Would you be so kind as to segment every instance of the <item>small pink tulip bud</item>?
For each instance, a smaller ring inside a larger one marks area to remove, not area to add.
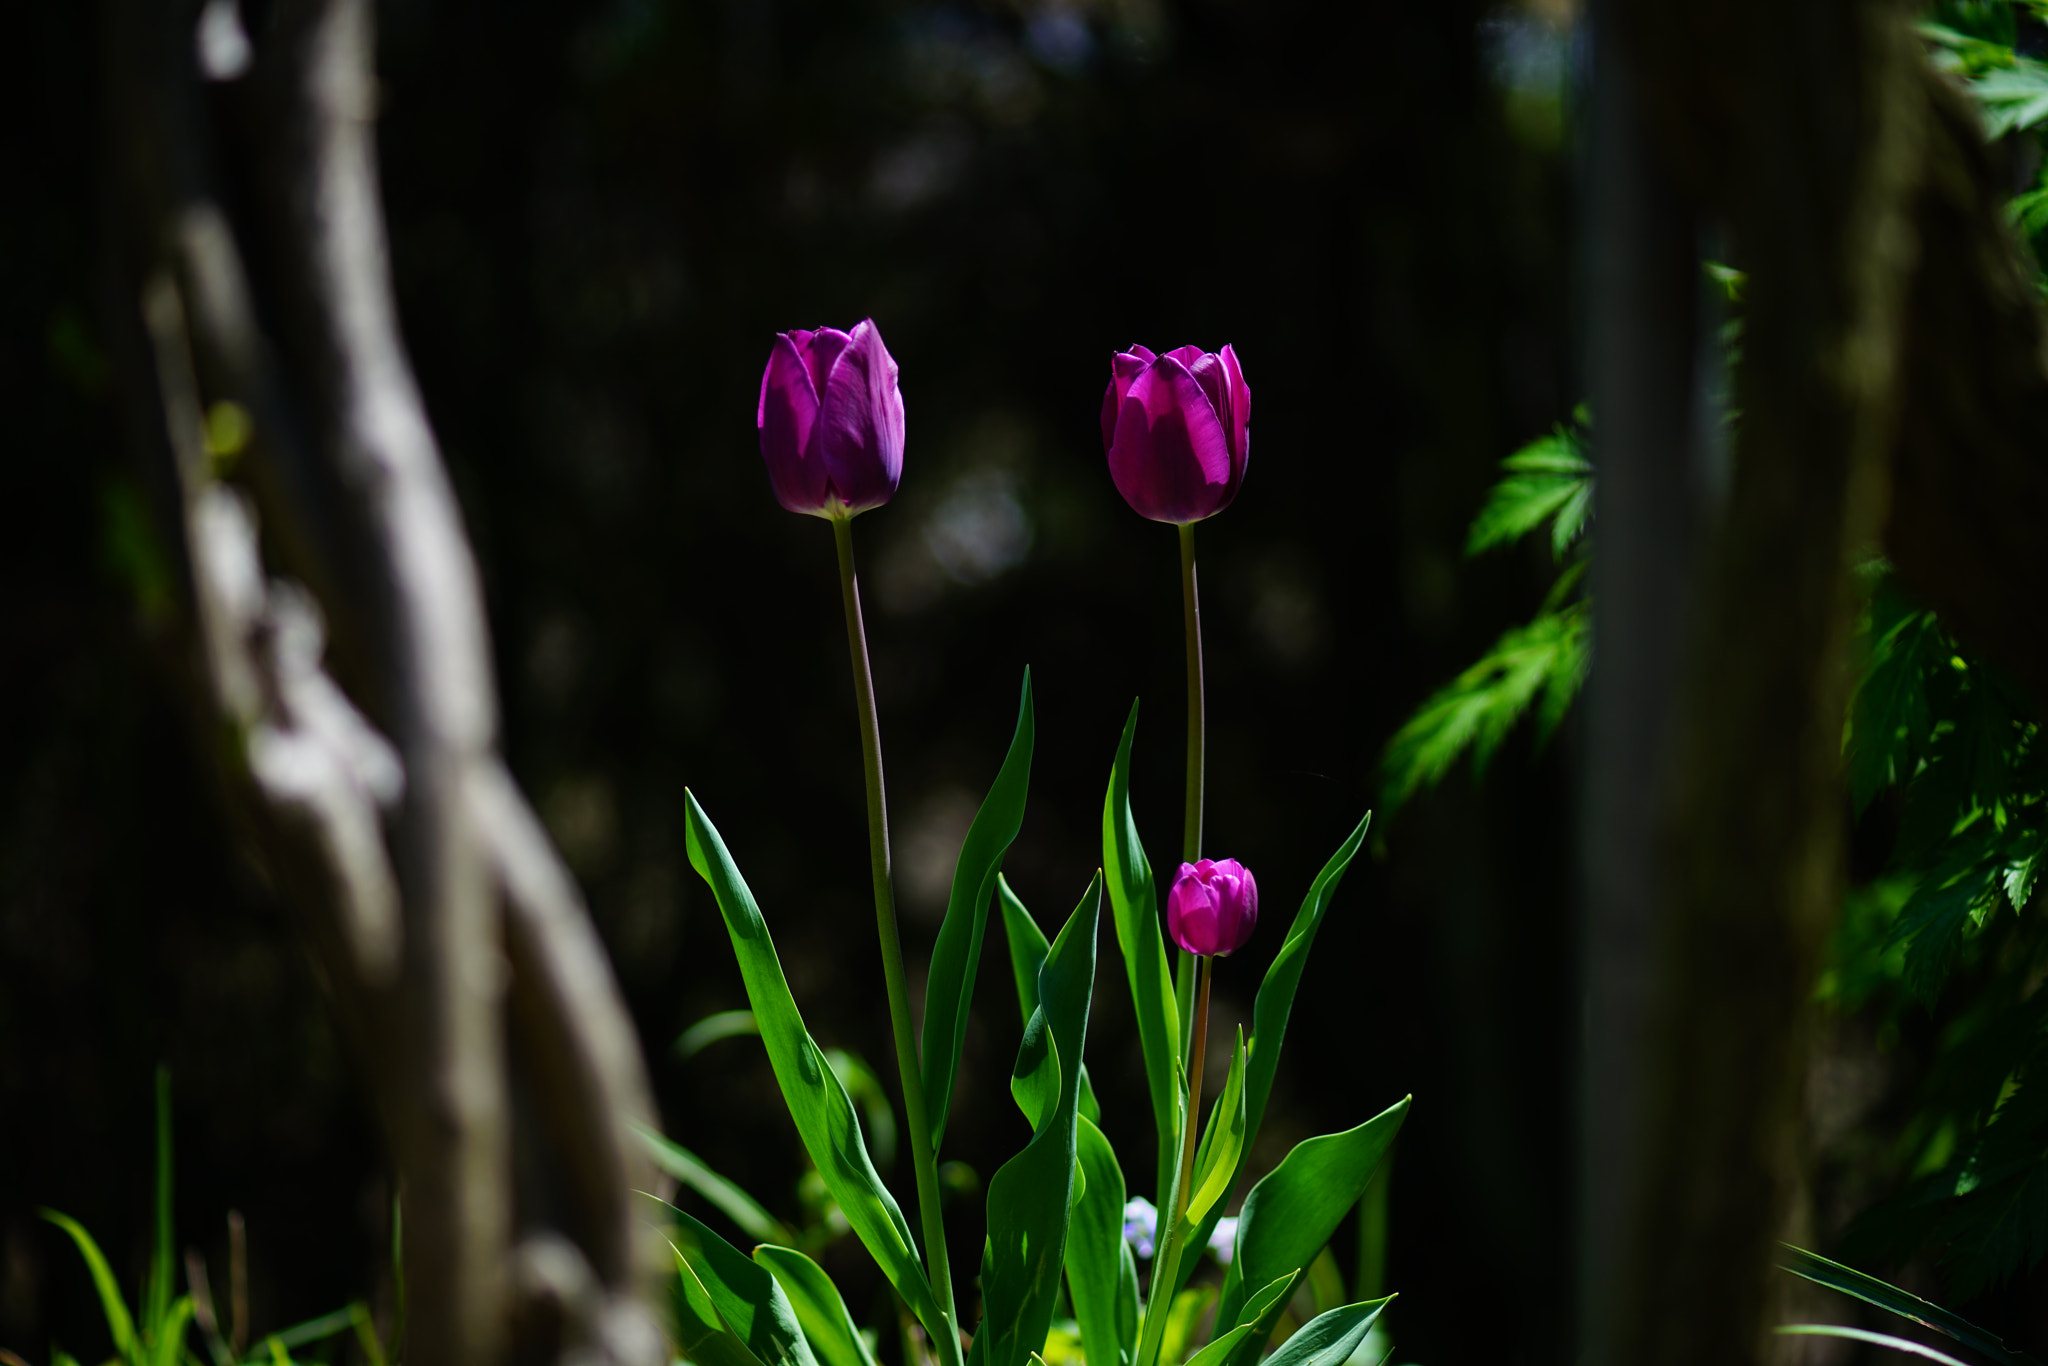
[[[838,520],[887,503],[896,491],[902,472],[905,423],[897,368],[872,320],[863,320],[849,334],[835,329],[795,330],[777,335],[763,378],[757,412],[761,450],[777,499],[790,511]]]
[[[1251,872],[1234,859],[1215,861],[1204,858],[1193,864],[1182,863],[1167,896],[1167,925],[1170,936],[1182,949],[1202,957],[1231,954],[1247,942],[1256,926],[1258,911],[1257,887]]]
[[[1134,510],[1147,519],[1185,525],[1208,518],[1231,504],[1242,482],[1248,458],[1249,389],[1232,346],[1212,355],[1190,345],[1158,356],[1141,345],[1114,356],[1101,417],[1102,433],[1113,482]]]

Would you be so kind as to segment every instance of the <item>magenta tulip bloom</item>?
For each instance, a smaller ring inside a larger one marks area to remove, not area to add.
[[[902,469],[905,423],[896,365],[872,320],[863,320],[850,334],[831,328],[778,333],[762,380],[757,415],[761,449],[777,499],[790,511],[838,520],[887,503],[897,489]]]
[[[1103,436],[1113,482],[1135,511],[1152,520],[1184,525],[1208,518],[1231,504],[1241,485],[1248,457],[1249,389],[1234,349],[1227,344],[1218,355],[1187,346],[1158,356],[1141,345],[1112,357],[1113,376],[1102,407]]]
[[[1192,864],[1182,863],[1167,896],[1167,926],[1171,938],[1184,950],[1202,957],[1231,954],[1248,941],[1256,925],[1258,913],[1257,887],[1251,872],[1233,859],[1215,861],[1204,859]]]

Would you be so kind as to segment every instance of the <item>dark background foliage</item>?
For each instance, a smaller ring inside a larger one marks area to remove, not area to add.
[[[720,823],[765,906],[814,1033],[891,1070],[865,877],[856,738],[826,528],[777,508],[758,464],[750,410],[773,332],[875,316],[902,367],[911,442],[899,499],[859,522],[912,970],[930,946],[958,839],[1007,742],[1022,668],[1033,667],[1040,737],[1031,808],[1009,874],[1044,925],[1057,924],[1098,862],[1101,795],[1125,708],[1144,698],[1134,799],[1156,863],[1177,848],[1183,691],[1173,533],[1131,515],[1105,477],[1097,414],[1112,349],[1234,342],[1255,390],[1253,466],[1238,505],[1201,529],[1211,705],[1210,847],[1258,870],[1270,930],[1217,974],[1225,1040],[1311,877],[1373,797],[1378,750],[1415,701],[1533,607],[1546,581],[1542,551],[1461,565],[1462,534],[1500,456],[1569,410],[1563,34],[1536,12],[1341,0],[1104,0],[1096,5],[674,0],[486,4],[399,0],[383,6],[382,150],[395,273],[408,341],[485,569],[511,758],[586,887],[644,1035],[669,1132],[792,1219],[801,1155],[754,1045],[734,1040],[680,1063],[669,1044],[692,1019],[744,1003],[728,943],[680,848],[686,782]],[[387,1193],[365,1108],[270,889],[238,852],[184,724],[166,573],[125,448],[99,266],[99,119],[91,6],[47,5],[16,17],[23,52],[0,131],[0,403],[9,417],[0,828],[0,1342],[39,1359],[54,1338],[89,1360],[104,1341],[82,1268],[33,1210],[47,1203],[82,1218],[132,1281],[146,1233],[151,1068],[175,1071],[180,1235],[221,1263],[226,1210],[247,1215],[259,1332],[379,1289]],[[1569,1258],[1565,740],[1539,763],[1511,742],[1482,793],[1460,778],[1384,826],[1346,883],[1305,981],[1263,1155],[1417,1095],[1393,1176],[1390,1282],[1403,1361],[1558,1360]],[[1016,1034],[999,937],[992,940],[946,1152],[986,1177],[1024,1135],[1002,1088]],[[1151,1144],[1122,975],[1107,958],[1090,1047],[1097,1087],[1135,1186]],[[977,1198],[951,1214],[961,1270],[980,1238]]]

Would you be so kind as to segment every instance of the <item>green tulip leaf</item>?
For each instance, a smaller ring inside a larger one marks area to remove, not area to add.
[[[973,1357],[985,1366],[1023,1366],[1045,1342],[1056,1305],[1070,1218],[1081,1177],[1078,1170],[1079,1076],[1096,965],[1096,937],[1104,882],[1099,871],[1047,955],[1038,976],[1039,1003],[1017,1066],[1035,1078],[1060,1078],[1056,1095],[1040,1109],[1032,1140],[990,1179],[987,1203],[988,1240],[983,1261],[983,1322],[973,1341]]]
[[[1027,1026],[1038,1005],[1038,974],[1049,948],[1048,942],[1032,916],[1003,877],[998,875],[997,890],[1019,1004],[1019,1021]],[[1085,1063],[1081,1075],[1080,1115],[1092,1123],[1100,1124],[1100,1109]]]
[[[677,1271],[671,1301],[675,1342],[682,1358],[698,1366],[764,1366],[741,1339],[730,1330],[722,1320],[712,1293],[700,1280],[680,1249],[673,1249]]]
[[[721,1211],[743,1232],[751,1238],[764,1242],[788,1241],[793,1237],[791,1231],[741,1188],[709,1167],[695,1154],[651,1129],[635,1125],[636,1130],[658,1169],[694,1191]]]
[[[1175,1295],[1166,1318],[1157,1361],[1164,1363],[1181,1362],[1201,1315],[1216,1299],[1216,1287],[1204,1284],[1185,1288]]]
[[[1311,1264],[1345,1214],[1357,1203],[1403,1122],[1412,1098],[1406,1098],[1355,1129],[1304,1140],[1271,1172],[1252,1188],[1241,1208],[1234,1255],[1225,1276],[1217,1321],[1240,1323],[1245,1285],[1262,1285]]]
[[[1265,1366],[1343,1366],[1364,1342],[1383,1309],[1395,1297],[1389,1296],[1381,1299],[1344,1306],[1319,1315],[1295,1333],[1265,1361]]]
[[[1234,1186],[1246,1155],[1256,1141],[1269,1098],[1291,1009],[1312,944],[1342,877],[1361,846],[1372,818],[1369,812],[1315,878],[1257,994],[1254,1007],[1253,1033],[1249,1043],[1246,1078],[1246,1127],[1237,1170],[1231,1173],[1229,1186]],[[1188,1238],[1189,1247],[1205,1246],[1224,1207],[1219,1200]],[[1183,1259],[1177,1281],[1184,1281],[1196,1263],[1194,1259]]]
[[[1017,723],[1007,755],[966,836],[957,861],[946,913],[936,940],[928,972],[922,1041],[923,1081],[927,1098],[932,1152],[939,1151],[960,1060],[985,929],[1002,860],[1017,835],[1024,816],[1034,740],[1034,715],[1029,672],[1026,668]]]
[[[1135,1268],[1132,1264],[1128,1299],[1124,1295],[1123,1266],[1129,1255],[1123,1236],[1123,1212],[1127,1189],[1111,1144],[1098,1126],[1084,1115],[1078,1126],[1077,1152],[1086,1189],[1077,1200],[1069,1226],[1064,1261],[1068,1287],[1085,1351],[1093,1351],[1095,1366],[1132,1366],[1138,1329]],[[1114,1357],[1103,1345],[1114,1344]]]
[[[1244,1322],[1213,1340],[1187,1362],[1185,1366],[1255,1366],[1279,1319],[1286,1309],[1295,1287],[1303,1273],[1298,1271],[1262,1288],[1248,1303],[1243,1314]]]
[[[1256,997],[1246,1079],[1247,1148],[1255,1141],[1271,1091],[1291,1010],[1310,949],[1344,873],[1362,845],[1372,818],[1369,811],[1316,877],[1264,979]]]
[[[1223,1093],[1212,1110],[1209,1124],[1200,1142],[1196,1158],[1193,1186],[1186,1217],[1199,1224],[1227,1192],[1237,1172],[1246,1137],[1245,1079],[1247,1050],[1241,1026],[1236,1033],[1231,1069]]]
[[[819,1265],[801,1252],[786,1247],[765,1245],[754,1248],[753,1259],[771,1273],[792,1307],[804,1335],[821,1366],[878,1366],[875,1358],[855,1324],[837,1288]]]
[[[733,944],[751,1007],[785,1102],[808,1154],[848,1222],[896,1290],[934,1339],[942,1342],[952,1330],[941,1313],[921,1265],[916,1242],[896,1202],[875,1171],[848,1091],[804,1026],[757,903],[714,826],[695,797],[686,788],[686,848],[691,864],[711,888]]]
[[[1157,1170],[1160,1175],[1159,1209],[1172,1209],[1170,1183],[1178,1173],[1177,1155],[1181,1021],[1161,931],[1155,881],[1132,817],[1129,799],[1129,771],[1139,705],[1134,702],[1121,738],[1104,804],[1103,823],[1104,867],[1118,941],[1133,1001],[1157,1137]]]
[[[672,1246],[685,1259],[700,1285],[708,1292],[723,1324],[766,1366],[818,1366],[792,1305],[771,1270],[749,1258],[701,1222],[671,1205],[665,1212],[672,1219]]]
[[[171,1303],[158,1327],[158,1335],[154,1344],[154,1366],[178,1366],[185,1350],[185,1339],[195,1312],[194,1301],[188,1296],[182,1296]]]

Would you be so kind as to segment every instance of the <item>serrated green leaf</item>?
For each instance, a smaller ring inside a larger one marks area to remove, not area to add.
[[[1025,669],[1018,718],[1007,755],[966,836],[957,861],[946,913],[935,943],[928,973],[921,1054],[933,1152],[940,1148],[967,1027],[972,990],[1001,862],[1022,826],[1034,740],[1034,718],[1029,669]]]
[[[1167,1188],[1178,1170],[1175,1151],[1180,1095],[1179,1011],[1162,936],[1155,881],[1129,809],[1129,768],[1139,709],[1134,701],[1114,762],[1103,814],[1103,865],[1118,940],[1133,1001],[1155,1127],[1161,1208],[1172,1207]]]
[[[1586,506],[1582,497],[1591,486],[1592,469],[1575,437],[1563,427],[1525,447],[1501,462],[1506,476],[1496,483],[1468,532],[1465,554],[1469,557],[1501,545],[1510,544],[1531,533],[1576,500],[1580,501],[1573,515],[1582,523]],[[1578,535],[1576,529],[1558,539],[1559,551]]]
[[[693,793],[685,789],[685,838],[690,863],[711,888],[738,958],[745,987],[785,1103],[814,1165],[854,1230],[896,1290],[937,1341],[953,1331],[941,1313],[921,1265],[916,1242],[896,1202],[874,1170],[848,1091],[804,1026],[757,903],[716,830]]]
[[[1590,660],[1590,608],[1584,600],[1553,612],[1544,612],[1525,625],[1506,632],[1482,658],[1425,701],[1389,741],[1381,759],[1382,802],[1392,810],[1421,790],[1435,786],[1466,753],[1472,754],[1475,770],[1482,773],[1490,758],[1539,695],[1545,696],[1546,735],[1579,691]]]
[[[1245,1284],[1261,1285],[1308,1265],[1329,1240],[1339,1221],[1360,1198],[1373,1172],[1392,1143],[1409,1108],[1411,1100],[1406,1098],[1355,1129],[1304,1140],[1247,1194],[1239,1218],[1235,1254],[1226,1273],[1217,1321],[1239,1323]]]
[[[792,1232],[741,1188],[712,1169],[692,1152],[655,1131],[641,1126],[635,1127],[657,1167],[710,1202],[751,1238],[768,1243],[792,1241]]]
[[[765,1245],[754,1248],[752,1258],[772,1274],[792,1307],[805,1338],[821,1366],[878,1366],[876,1359],[853,1320],[839,1292],[822,1268],[804,1253],[783,1246]]]
[[[1041,1112],[1030,1143],[990,1178],[987,1200],[987,1239],[982,1286],[984,1317],[973,1343],[973,1358],[985,1366],[1021,1366],[1044,1344],[1056,1305],[1078,1175],[1079,1076],[1096,963],[1096,938],[1104,877],[1099,873],[1053,944],[1040,971],[1036,1037],[1043,1041],[1042,1052],[1020,1050],[1019,1068],[1031,1067],[1061,1078],[1056,1100]]]

